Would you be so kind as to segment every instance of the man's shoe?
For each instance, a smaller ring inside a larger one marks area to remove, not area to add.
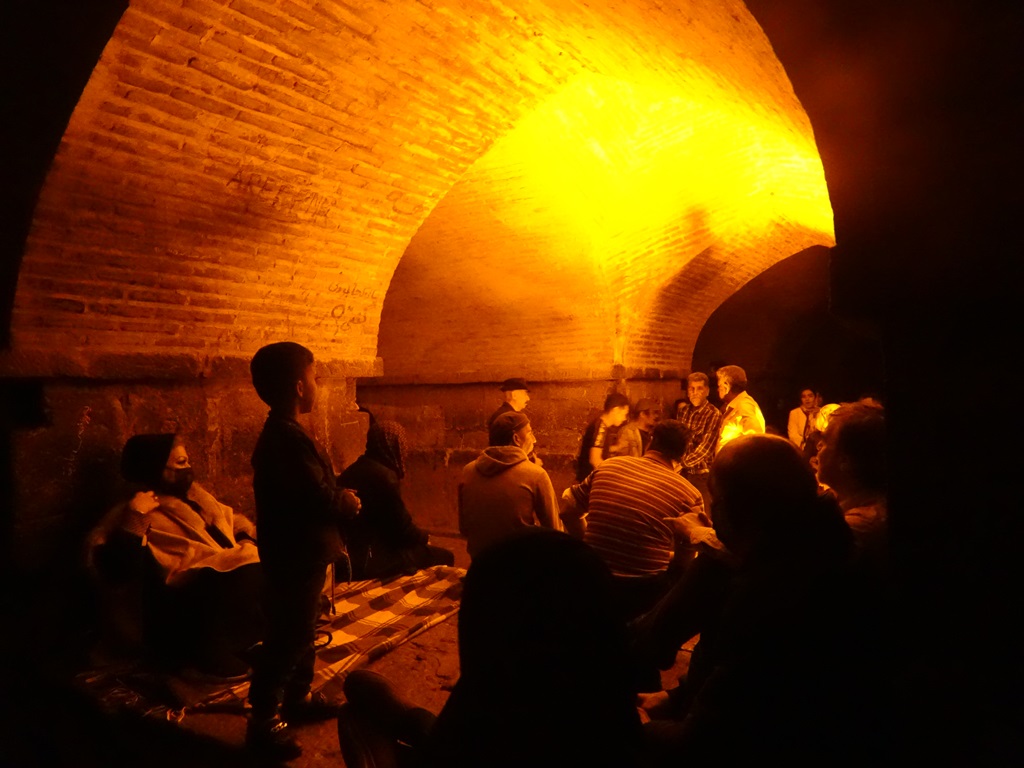
[[[249,720],[246,730],[245,743],[247,748],[263,756],[286,761],[298,757],[301,753],[301,748],[295,740],[287,723],[278,716],[265,720]]]
[[[332,703],[320,692],[308,694],[304,698],[293,701],[286,701],[281,708],[281,715],[288,723],[299,724],[317,722],[336,718],[341,708],[340,705]]]

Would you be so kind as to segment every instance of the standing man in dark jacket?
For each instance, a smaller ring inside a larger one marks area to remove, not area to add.
[[[522,413],[530,400],[529,389],[526,381],[521,378],[511,378],[504,381],[500,387],[505,401],[488,417],[486,425],[489,431],[496,418],[507,413]],[[533,449],[528,452],[528,460],[543,468],[543,462]]]
[[[259,349],[250,363],[253,384],[259,396],[271,409],[253,454],[255,507],[260,535],[258,545],[266,582],[265,609],[268,630],[261,652],[255,660],[249,698],[252,711],[246,734],[246,744],[278,759],[291,759],[301,752],[287,724],[334,716],[336,709],[310,696],[315,661],[314,636],[321,592],[325,581],[327,565],[346,552],[341,529],[359,514],[360,500],[350,491],[337,486],[331,461],[296,419],[312,411],[317,392],[314,358],[310,350],[293,342],[278,342]]]

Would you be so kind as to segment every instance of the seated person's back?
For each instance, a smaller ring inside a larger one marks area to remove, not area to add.
[[[586,545],[562,533],[530,528],[488,550],[472,565],[466,579],[459,625],[460,677],[431,734],[430,766],[633,766],[640,735],[639,720],[627,674],[624,630],[610,605],[611,578],[607,568]]]
[[[550,478],[545,469],[527,460],[536,443],[529,420],[523,413],[509,412],[496,417],[489,430],[489,447],[476,459],[464,467],[458,490],[459,531],[466,537],[469,556],[474,557],[486,548],[525,527],[539,525],[557,530],[561,529],[557,502]]]
[[[563,533],[526,527],[485,550],[473,562],[466,577],[459,620],[460,677],[436,722],[426,711],[400,699],[386,679],[367,670],[356,670],[345,680],[346,695],[362,732],[338,728],[345,759],[358,743],[377,744],[376,752],[384,759],[398,740],[413,747],[413,763],[420,768],[498,768],[584,766],[591,768],[630,768],[637,765],[641,738],[640,719],[629,684],[624,628],[610,605],[611,578],[608,569],[585,544]]]
[[[677,722],[657,721],[647,728],[657,758],[655,766],[719,760],[813,758],[825,764],[861,749],[878,734],[862,729],[872,716],[859,693],[868,682],[855,639],[858,618],[850,598],[848,561],[852,537],[833,498],[817,494],[817,482],[798,449],[782,437],[749,434],[728,442],[710,470],[715,529],[727,552],[717,604],[706,608],[699,626],[700,640],[693,653],[685,684],[676,691],[686,706]],[[684,624],[674,612],[681,607],[698,603],[675,589],[652,614],[666,620],[662,628],[671,632]],[[720,553],[704,550],[698,556],[694,569]]]

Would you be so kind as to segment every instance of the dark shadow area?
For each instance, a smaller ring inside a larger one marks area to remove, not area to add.
[[[101,53],[128,4],[128,0],[6,0],[0,17],[5,63],[1,100],[6,118],[0,136],[4,147],[0,194],[0,350],[10,347],[10,322],[22,253],[38,196],[68,122]]]
[[[748,374],[751,392],[761,407],[768,424],[784,434],[789,411],[799,405],[799,390],[809,385],[821,391],[827,403],[849,402],[870,391],[884,396],[884,370],[881,339],[876,329],[865,323],[856,324],[837,316],[830,308],[831,283],[829,273],[830,249],[815,246],[786,259],[763,272],[730,297],[711,316],[699,335],[693,354],[693,370],[710,374],[714,363],[740,364]]]
[[[835,213],[837,243],[830,262],[830,307],[839,319],[877,326],[883,348],[890,474],[889,512],[900,609],[892,640],[904,663],[897,676],[878,690],[895,701],[902,748],[917,761],[935,759],[944,764],[1017,764],[1024,755],[1024,710],[1019,693],[1024,682],[1024,642],[1019,619],[1022,529],[1019,499],[1020,415],[1001,406],[1008,391],[989,377],[1003,363],[1013,370],[1020,336],[1014,309],[1020,305],[1020,200],[1021,134],[1019,30],[1024,26],[1024,6],[872,0],[856,4],[749,0],[747,4],[764,29],[814,127]],[[992,404],[998,414],[994,423],[987,410]]]
[[[243,749],[230,747],[219,741],[189,732],[169,722],[157,722],[134,716],[109,714],[99,709],[94,702],[54,672],[42,672],[30,665],[21,665],[18,671],[6,676],[4,702],[6,711],[0,724],[0,741],[3,745],[0,767],[9,768],[133,768],[144,765],[154,768],[179,768],[183,766],[231,768],[267,764],[260,762]]]
[[[184,766],[253,766],[253,756],[216,740],[189,732],[174,724],[102,709],[97,700],[77,685],[73,677],[88,666],[88,654],[94,644],[94,595],[83,572],[62,575],[42,571],[17,574],[17,580],[7,583],[0,606],[5,624],[2,636],[0,678],[0,765],[4,768],[125,768],[143,765],[168,768]]]

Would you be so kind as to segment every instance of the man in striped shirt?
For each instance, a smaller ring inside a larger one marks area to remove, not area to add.
[[[623,456],[608,458],[582,482],[570,487],[563,496],[564,504],[563,516],[566,520],[583,519],[585,523],[584,539],[602,558],[611,569],[616,581],[616,598],[625,618],[638,615],[651,606],[669,586],[668,568],[675,550],[676,520],[686,513],[704,511],[701,493],[678,473],[691,436],[686,426],[675,420],[666,420],[655,426],[649,450],[641,457]]]

